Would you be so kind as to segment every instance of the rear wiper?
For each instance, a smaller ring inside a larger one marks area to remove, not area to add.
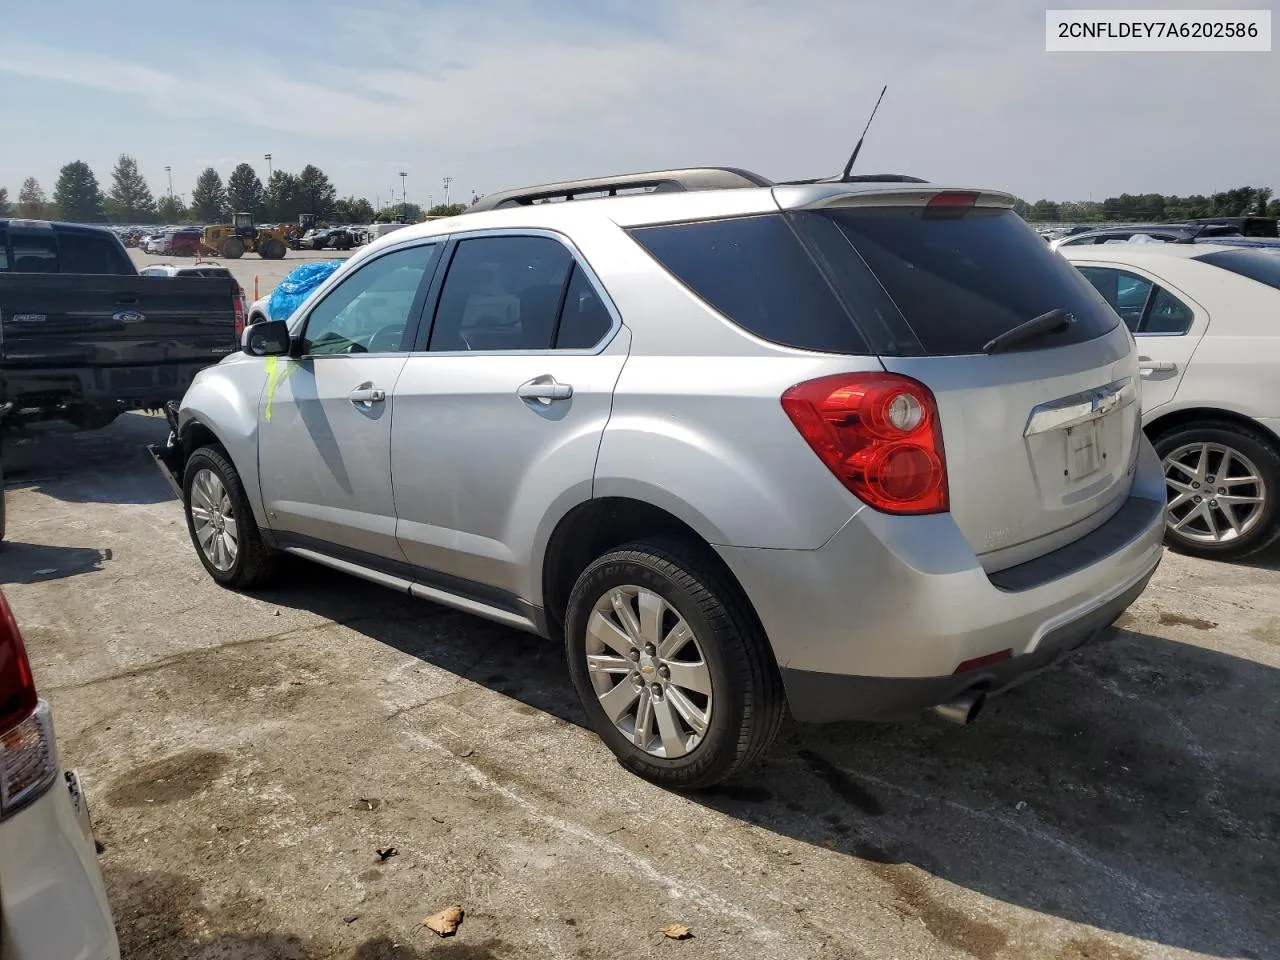
[[[987,342],[982,348],[984,353],[989,355],[1001,352],[1046,334],[1056,333],[1067,329],[1075,323],[1075,316],[1063,308],[1056,308],[1023,323],[1001,334]]]

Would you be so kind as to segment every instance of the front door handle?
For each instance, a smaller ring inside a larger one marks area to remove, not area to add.
[[[522,384],[517,389],[517,395],[523,400],[536,400],[547,404],[553,401],[569,399],[573,396],[573,385],[560,383],[548,374],[533,379]]]
[[[348,394],[348,399],[354,404],[362,404],[367,405],[375,403],[381,403],[385,401],[386,395],[384,390],[363,385],[353,390]]]
[[[1154,361],[1149,357],[1139,356],[1139,370],[1144,373],[1151,372],[1172,372],[1177,370],[1176,363],[1169,361]]]

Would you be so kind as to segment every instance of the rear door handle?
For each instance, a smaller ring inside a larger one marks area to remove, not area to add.
[[[381,403],[385,401],[386,397],[385,391],[381,389],[368,386],[361,386],[351,391],[348,395],[348,399],[354,404],[366,404]]]
[[[138,302],[138,298],[134,296],[123,295],[116,298],[115,303],[119,305],[136,305]]]
[[[573,396],[573,389],[572,385],[557,382],[553,376],[543,375],[520,385],[517,389],[517,395],[523,400],[535,400],[547,403],[554,401],[568,399]]]
[[[1170,361],[1155,361],[1148,357],[1139,356],[1139,370],[1143,372],[1171,372],[1176,371],[1177,367],[1175,363]]]

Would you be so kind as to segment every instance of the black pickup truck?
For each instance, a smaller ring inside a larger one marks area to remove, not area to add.
[[[178,277],[140,276],[118,236],[104,228],[73,224],[0,219],[0,407],[6,424],[36,419],[62,419],[86,430],[103,426],[128,409],[156,409],[182,396],[196,372],[238,349],[244,318],[243,293],[231,277]]]
[[[61,419],[85,430],[105,426],[127,409],[161,409],[168,401],[180,399],[196,373],[238,349],[245,313],[243,292],[232,277],[140,276],[119,238],[106,228],[42,221],[0,219],[0,433],[25,421]],[[0,540],[4,536],[3,457],[0,453]]]

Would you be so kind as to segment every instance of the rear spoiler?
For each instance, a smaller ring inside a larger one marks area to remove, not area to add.
[[[971,194],[975,196],[973,206],[988,208],[1012,208],[1017,200],[1014,196],[1005,192],[976,188],[930,184],[926,186],[907,183],[823,183],[808,185],[777,185],[773,191],[778,205],[785,210],[810,210],[857,207],[924,207],[941,195]]]

